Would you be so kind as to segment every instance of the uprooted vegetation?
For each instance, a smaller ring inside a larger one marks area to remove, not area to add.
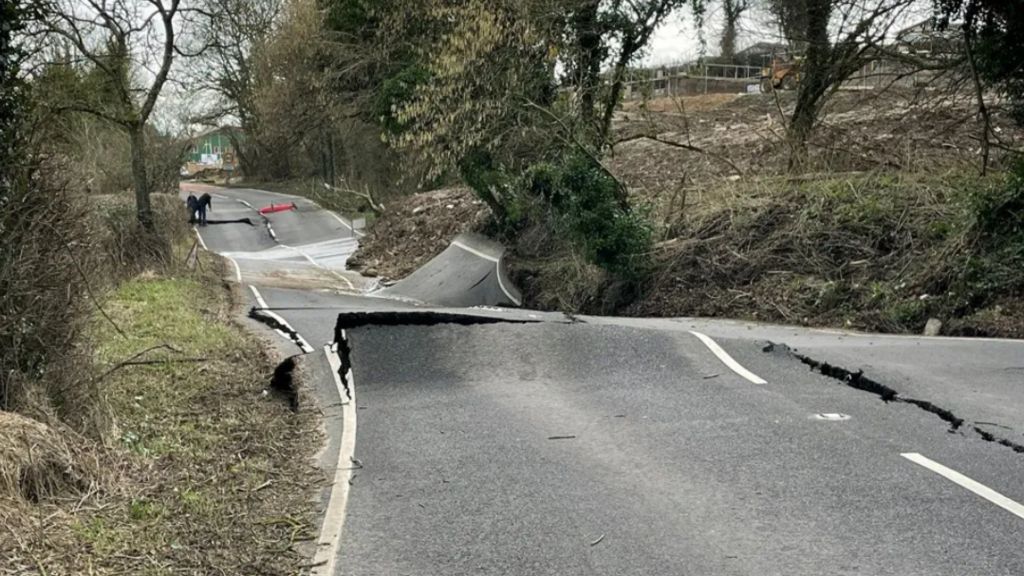
[[[442,252],[456,236],[464,232],[479,230],[485,223],[490,212],[482,201],[476,198],[470,189],[459,187],[439,190],[413,195],[390,203],[387,211],[376,221],[356,253],[349,259],[348,266],[371,276],[378,276],[382,279],[400,279]]]
[[[1020,225],[1024,199],[1023,175],[996,175],[981,179],[957,173],[929,175],[922,174],[841,176],[806,182],[762,182],[736,187],[730,203],[681,222],[674,238],[658,245],[655,257],[657,263],[644,296],[627,310],[636,315],[727,316],[796,324],[833,325],[891,332],[918,332],[931,316],[948,321],[948,334],[1021,336],[1024,325],[1020,299],[1024,293],[1024,239]]]
[[[616,119],[619,144],[605,162],[627,185],[639,212],[649,218],[655,241],[635,285],[617,278],[555,226],[528,226],[504,238],[511,249],[512,276],[531,307],[579,312],[666,316],[724,316],[794,324],[823,325],[893,332],[919,332],[930,317],[944,321],[946,334],[1024,336],[1024,239],[1021,235],[1021,173],[1010,153],[997,157],[997,169],[980,178],[977,130],[969,104],[960,100],[922,101],[914,93],[838,94],[813,139],[805,172],[787,171],[785,143],[779,134],[780,118],[792,104],[788,95],[712,95],[629,105]],[[404,262],[395,272],[409,272],[443,247],[461,227],[435,226],[434,213],[421,213],[414,218],[400,210],[366,238],[362,251]],[[1021,134],[1006,117],[995,115],[996,127],[1006,142],[1019,141]],[[405,250],[402,238],[430,237],[435,251]],[[425,204],[430,195],[413,196],[407,205]],[[487,230],[477,214],[472,226]]]

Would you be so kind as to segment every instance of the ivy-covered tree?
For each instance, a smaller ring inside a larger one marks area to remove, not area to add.
[[[23,10],[20,0],[0,0],[0,199],[7,185],[7,171],[3,169],[11,160],[14,149],[15,139],[14,135],[22,94],[21,86],[18,79],[18,70],[21,54],[14,42],[16,33],[20,30]]]

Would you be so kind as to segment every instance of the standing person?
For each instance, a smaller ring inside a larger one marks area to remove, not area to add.
[[[200,226],[207,226],[207,210],[212,210],[212,198],[209,193],[205,193],[199,197],[197,204],[199,223]]]
[[[190,193],[186,201],[187,206],[189,213],[189,224],[195,224],[197,219],[196,217],[196,213],[198,209],[198,200],[196,196],[192,193]]]

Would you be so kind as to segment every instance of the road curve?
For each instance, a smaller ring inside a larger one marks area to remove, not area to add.
[[[328,250],[335,260],[278,255],[281,244],[301,249],[353,237],[333,216],[311,206],[270,218],[278,240],[256,227],[210,226],[200,232],[211,250],[236,255],[242,282],[256,285],[264,304],[311,344],[310,373],[331,433],[322,464],[329,477],[345,467],[344,487],[324,486],[321,499],[327,516],[314,572],[353,575],[430,574],[558,574],[915,575],[1024,575],[1024,507],[1024,455],[1013,448],[1024,443],[1024,342],[903,338],[698,319],[567,318],[528,311],[426,308],[402,301],[364,295],[374,285],[343,269],[343,250]],[[334,339],[340,316],[344,325],[345,383],[340,383],[322,347]],[[282,200],[265,192],[217,190],[229,202]],[[377,324],[352,322],[354,312],[387,312]],[[342,405],[358,415],[358,428],[345,427]],[[825,362],[828,376],[810,368]],[[344,461],[346,442],[355,460]]]

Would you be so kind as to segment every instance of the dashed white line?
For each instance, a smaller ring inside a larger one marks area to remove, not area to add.
[[[355,286],[348,278],[334,270],[322,265],[309,255],[300,249],[288,245],[280,244],[281,247],[294,251],[303,257],[314,266],[329,272],[337,278],[345,282],[350,290],[354,291],[356,290]]]
[[[324,348],[342,404],[342,428],[340,444],[330,497],[319,537],[319,545],[313,559],[313,575],[331,576],[335,574],[337,555],[344,526],[353,470],[357,425],[357,412],[355,402],[355,384],[351,368],[346,374],[351,399],[345,394],[338,372],[342,366],[336,356],[336,351],[329,345]],[[346,333],[342,330],[342,338],[346,338]]]
[[[696,337],[717,357],[730,369],[740,376],[754,384],[764,385],[768,382],[745,368],[734,359],[710,337],[702,333],[694,331],[689,332]]]
[[[917,453],[905,453],[900,455],[913,462],[938,474],[1024,520],[1024,505],[1017,502],[974,480],[960,473]]]

